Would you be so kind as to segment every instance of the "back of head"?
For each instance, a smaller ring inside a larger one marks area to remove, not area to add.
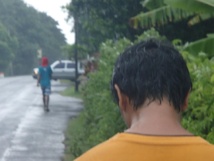
[[[112,79],[111,84],[111,88],[114,99],[118,104],[118,97],[114,85],[117,84],[123,94],[127,95],[136,110],[138,108],[148,99],[151,101],[157,100],[162,101],[165,96],[169,101],[178,112],[186,100],[185,99],[192,86],[192,84],[188,70],[185,62],[181,55],[169,42],[165,42],[159,41],[155,39],[149,39],[133,46],[124,51],[118,58],[116,62]]]
[[[48,58],[46,57],[42,57],[41,64],[43,67],[49,66],[48,65]]]

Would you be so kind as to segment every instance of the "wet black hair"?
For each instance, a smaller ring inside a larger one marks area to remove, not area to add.
[[[157,100],[162,101],[164,97],[168,98],[169,102],[173,105],[175,109],[179,112],[184,104],[188,93],[192,89],[192,84],[189,72],[186,63],[183,58],[181,54],[176,50],[170,42],[155,40],[157,39],[149,39],[149,40],[141,42],[128,48],[117,58],[114,69],[111,82],[111,90],[113,97],[117,104],[119,102],[117,94],[114,85],[117,84],[123,94],[127,96],[133,105],[134,108],[137,109],[149,98],[150,102]]]

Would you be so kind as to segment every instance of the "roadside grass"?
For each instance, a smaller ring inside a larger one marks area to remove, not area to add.
[[[73,97],[77,98],[82,99],[82,97],[81,92],[76,92],[75,89],[75,83],[67,80],[61,80],[62,84],[63,83],[69,84],[69,87],[65,89],[65,90],[61,92],[61,95],[66,96]]]
[[[69,153],[65,153],[63,159],[62,157],[62,161],[73,161],[75,158],[70,155]]]
[[[80,125],[76,119],[74,118],[75,119],[71,119],[68,123],[67,130],[66,128],[65,134],[64,132],[65,138],[64,143],[65,147],[63,159],[63,161],[72,161],[76,158],[73,154],[72,150],[73,140],[74,142],[73,137],[73,135],[76,135],[76,133],[73,133],[74,128],[76,130],[78,130]]]
[[[71,145],[72,137],[72,133],[73,129],[78,129],[78,125],[79,127],[80,125],[76,120],[75,122],[75,118],[69,120],[67,127],[64,133],[65,139],[63,142],[65,146],[64,155],[61,159],[63,161],[73,161],[76,157],[72,155],[71,149],[72,151]],[[75,83],[68,80],[61,80],[59,81],[63,84],[68,84],[68,88],[61,92],[61,95],[71,97],[82,99],[82,95],[79,89],[79,92],[75,92]]]

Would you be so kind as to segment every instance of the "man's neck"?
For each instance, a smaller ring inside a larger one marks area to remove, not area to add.
[[[149,135],[163,135],[167,136],[184,135],[192,135],[191,133],[186,130],[182,127],[180,122],[181,118],[179,113],[174,109],[171,104],[169,104],[168,100],[163,100],[161,103],[157,101],[146,104],[142,107],[136,111],[134,111],[132,115],[131,126],[125,132],[142,134]]]

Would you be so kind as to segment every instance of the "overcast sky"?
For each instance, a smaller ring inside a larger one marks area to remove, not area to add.
[[[62,10],[61,6],[63,6],[70,3],[71,0],[23,0],[23,1],[32,6],[36,9],[43,12],[48,13],[46,14],[50,16],[54,19],[59,22],[59,27],[65,35],[66,38],[68,43],[71,44],[75,43],[74,42],[74,33],[71,33],[72,26],[72,22],[66,22],[67,14],[66,12]]]

